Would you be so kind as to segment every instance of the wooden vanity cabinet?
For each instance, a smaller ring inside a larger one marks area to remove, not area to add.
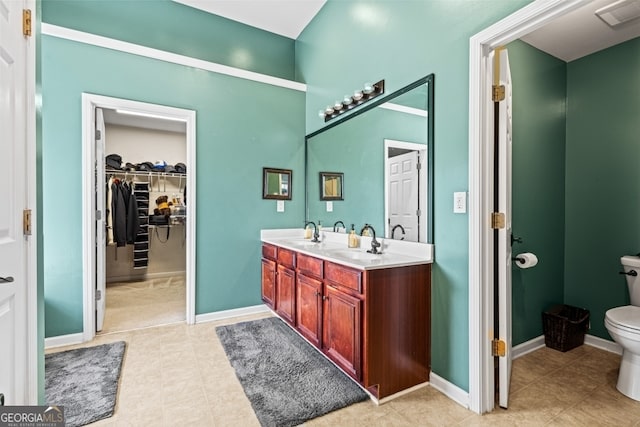
[[[323,293],[323,281],[324,261],[301,253],[297,254],[297,273],[296,296],[297,300],[296,313],[297,330],[314,345],[319,348],[322,348],[322,331]]]
[[[262,299],[268,307],[274,310],[276,309],[276,273],[277,269],[276,264],[277,249],[275,246],[264,244],[262,248],[262,260],[261,287]]]
[[[295,325],[296,273],[295,274],[296,253],[292,251],[282,248],[278,248],[277,255],[276,295],[276,305],[275,310],[281,317],[292,325]]]
[[[323,351],[347,373],[358,381],[362,380],[362,361],[361,357],[362,345],[361,336],[362,326],[362,301],[326,283],[324,288],[323,323]]]
[[[428,381],[430,370],[430,319],[431,265],[427,264],[368,270],[361,270],[264,243],[263,248],[262,298],[279,315],[344,371],[358,382],[379,400]],[[275,294],[271,300],[269,293],[273,287]]]

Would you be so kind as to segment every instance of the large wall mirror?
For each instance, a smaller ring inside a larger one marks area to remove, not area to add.
[[[377,235],[400,240],[433,243],[433,155],[434,75],[431,74],[391,94],[376,100],[338,121],[330,124],[306,137],[306,221],[319,221],[329,227],[337,221],[343,221],[350,230],[350,223],[355,225],[357,232],[367,223],[373,225]],[[330,209],[320,193],[319,173],[327,170],[340,172],[344,176],[343,189],[343,200],[333,202]]]

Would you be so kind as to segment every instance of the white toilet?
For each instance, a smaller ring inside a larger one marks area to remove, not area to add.
[[[613,308],[608,310],[605,315],[605,326],[613,339],[623,347],[623,355],[618,377],[617,388],[620,392],[635,400],[640,401],[640,256],[623,256],[621,260],[626,276],[631,305]]]

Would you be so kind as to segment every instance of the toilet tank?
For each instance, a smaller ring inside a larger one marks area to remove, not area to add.
[[[639,275],[634,276],[626,274],[626,279],[628,287],[631,305],[636,306],[640,306],[640,256],[622,256],[621,259],[621,263],[623,267],[625,272],[629,272],[632,270],[636,271]]]

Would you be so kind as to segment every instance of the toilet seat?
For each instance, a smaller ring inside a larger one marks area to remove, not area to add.
[[[636,333],[640,334],[640,307],[630,305],[628,306],[623,306],[614,308],[607,311],[605,315],[605,320],[610,324],[615,327],[632,333]]]

